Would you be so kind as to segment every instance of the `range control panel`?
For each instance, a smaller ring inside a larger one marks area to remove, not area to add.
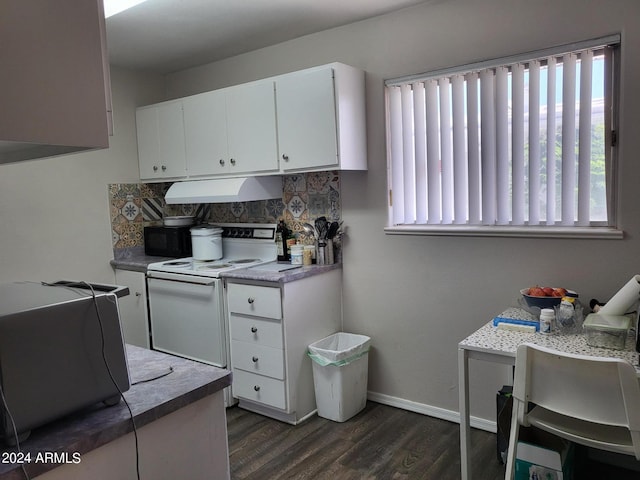
[[[222,236],[224,238],[251,239],[269,241],[275,241],[276,226],[271,224],[216,224],[214,225],[223,229]]]

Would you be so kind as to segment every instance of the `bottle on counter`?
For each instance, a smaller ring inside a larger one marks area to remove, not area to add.
[[[287,234],[285,243],[287,252],[286,251],[287,259],[287,260],[291,259],[292,253],[292,247],[297,244],[297,240],[295,236],[294,235],[292,230],[286,229]]]
[[[303,265],[307,266],[312,264],[315,263],[315,245],[306,245],[304,246],[303,255]]]
[[[304,247],[302,244],[296,244],[292,246],[291,247],[291,264],[296,265],[303,265],[303,261]]]
[[[276,233],[277,255],[277,261],[288,261],[290,257],[288,254],[287,241],[289,233],[283,220],[280,220],[277,226]]]
[[[547,309],[542,309],[540,315],[539,319],[540,323],[540,333],[548,334],[552,331],[555,318],[555,313],[554,309],[549,308]]]

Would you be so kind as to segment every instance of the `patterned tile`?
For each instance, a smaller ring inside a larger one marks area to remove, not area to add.
[[[193,215],[201,221],[222,222],[228,223],[233,222],[275,223],[280,219],[284,219],[290,229],[303,241],[311,240],[304,234],[303,223],[313,223],[318,216],[326,216],[331,222],[341,219],[340,176],[338,171],[329,171],[287,175],[283,176],[283,195],[281,199],[238,203],[167,205],[163,199],[171,183],[108,184],[110,216],[112,229],[112,243],[114,248],[124,248],[143,245],[143,227],[158,223],[164,216],[179,215]]]
[[[298,195],[294,195],[287,203],[287,208],[291,214],[295,218],[299,218],[306,209],[306,205],[304,201]]]
[[[142,198],[142,206],[143,220],[148,222],[152,222],[160,220],[163,218],[164,200],[160,198]]]

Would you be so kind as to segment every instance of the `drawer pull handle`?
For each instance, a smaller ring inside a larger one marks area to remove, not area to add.
[[[257,358],[259,357],[253,356],[252,359],[253,362],[256,363],[257,363],[259,359]]]
[[[255,384],[254,389],[256,392],[260,391],[260,386],[256,385]]]
[[[251,327],[251,331],[252,333],[256,333],[258,331],[257,327],[253,326],[255,327]]]
[[[255,301],[255,299],[251,297],[248,298],[248,303],[251,304],[253,304]]]

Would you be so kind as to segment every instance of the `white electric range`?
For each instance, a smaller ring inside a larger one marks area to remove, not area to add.
[[[147,266],[147,279],[152,349],[206,363],[225,369],[230,365],[229,332],[224,309],[224,293],[220,274],[234,269],[250,267],[277,260],[277,246],[275,242],[276,224],[215,223],[216,227],[222,228],[222,246],[223,258],[209,261],[185,258],[153,263]],[[225,404],[229,405],[233,403],[230,389],[226,389]]]

